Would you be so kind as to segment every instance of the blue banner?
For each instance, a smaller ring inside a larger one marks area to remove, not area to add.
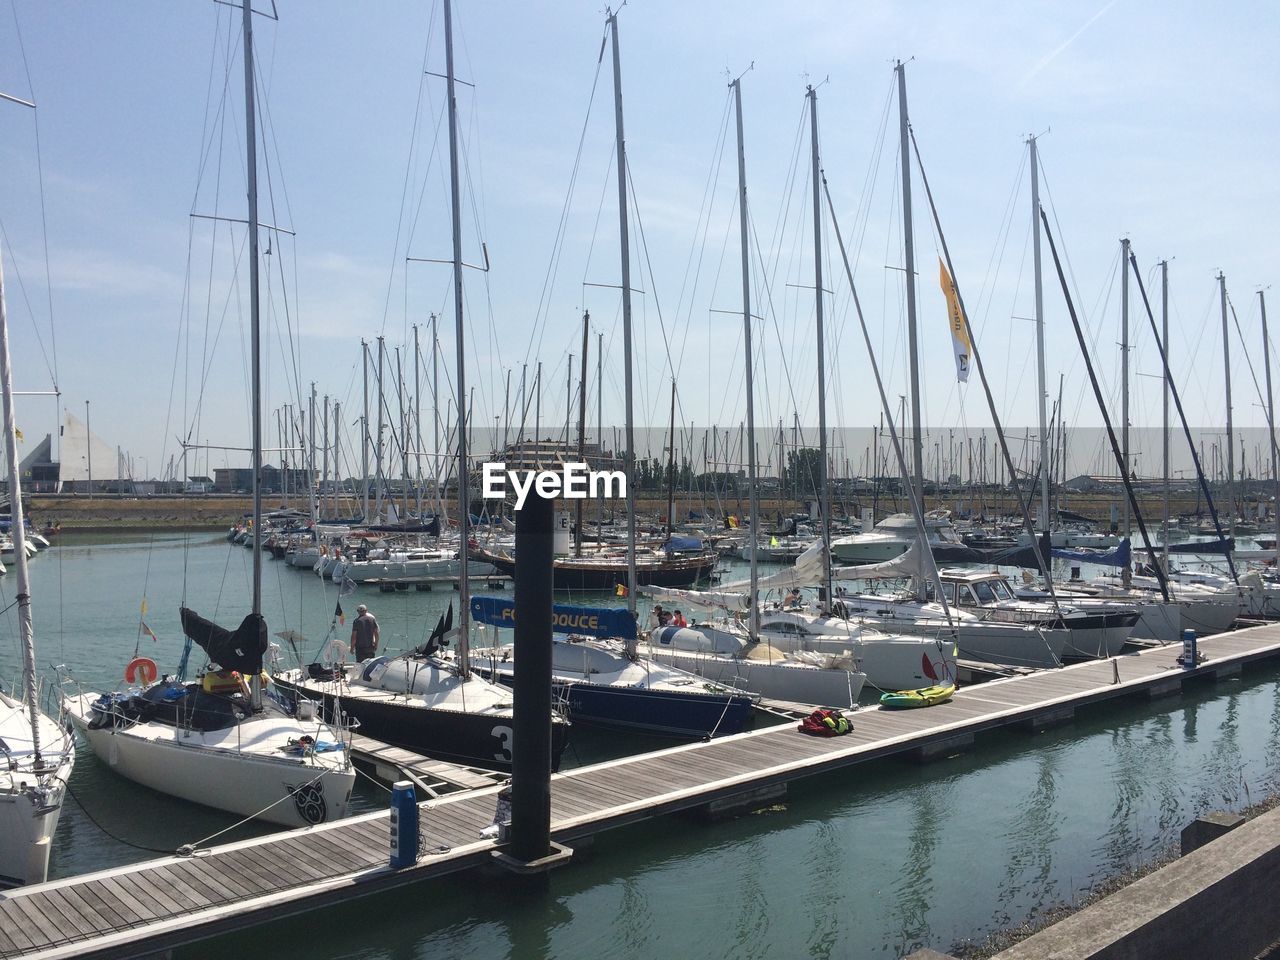
[[[1131,562],[1131,546],[1129,538],[1124,538],[1113,552],[1086,549],[1074,550],[1057,548],[1052,550],[1052,557],[1087,562],[1106,566],[1125,567]]]
[[[605,638],[636,639],[636,622],[626,607],[597,608],[562,605],[553,605],[553,631],[561,633],[571,633]],[[497,627],[513,628],[515,624],[515,604],[513,600],[499,597],[476,596],[471,598],[471,613],[474,621]]]

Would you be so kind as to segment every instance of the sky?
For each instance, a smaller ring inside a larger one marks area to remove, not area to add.
[[[632,2],[618,16],[631,207],[636,424],[664,427],[674,378],[679,423],[736,430],[744,415],[742,294],[730,77],[742,76],[758,436],[798,420],[809,442],[817,422],[817,362],[806,85],[817,87],[821,161],[892,402],[908,390],[895,60],[904,59],[911,121],[1001,419],[1017,433],[1037,425],[1027,135],[1038,135],[1043,196],[1105,391],[1119,418],[1120,237],[1130,237],[1159,317],[1157,259],[1170,260],[1171,363],[1194,427],[1220,430],[1227,419],[1216,273],[1223,271],[1245,341],[1231,328],[1234,421],[1240,428],[1266,425],[1248,362],[1262,383],[1259,291],[1276,279],[1280,10],[1269,4],[1120,3],[813,3],[809,4]],[[245,230],[246,204],[239,10],[208,0],[6,0],[0,8],[0,92],[37,102],[37,110],[0,102],[0,218],[15,374],[19,390],[60,390],[60,404],[79,417],[89,400],[93,432],[128,454],[136,477],[163,474],[181,436],[219,448],[248,444]],[[361,342],[385,336],[387,417],[399,418],[394,369],[397,345],[410,409],[422,392],[424,445],[430,451],[431,314],[439,318],[440,419],[451,420],[456,347],[449,267],[450,243],[442,7],[428,3],[277,0],[254,25],[259,86],[261,212],[272,250],[263,258],[268,446],[278,445],[275,410],[306,405],[310,387],[342,403],[344,472],[358,472]],[[598,394],[607,445],[623,423],[623,364],[612,85],[603,7],[579,2],[458,3],[454,15],[462,157],[466,372],[476,429],[518,425],[522,370],[527,382],[526,433],[537,409],[544,436],[564,430],[569,354],[580,364],[582,311],[590,311],[589,434],[594,435]],[[978,378],[958,384],[936,267],[940,248],[917,168],[912,173],[924,423],[932,435],[991,423]],[[828,423],[865,429],[881,416],[829,215],[822,215]],[[1044,280],[1048,393],[1072,427],[1101,424],[1046,244]],[[1135,286],[1131,302],[1131,422],[1159,425],[1159,362]],[[57,428],[55,400],[33,396],[18,401],[26,441]],[[242,451],[191,453],[179,476],[248,460]],[[418,324],[424,355],[415,388],[411,325]],[[597,336],[603,335],[602,392],[596,376]],[[541,403],[531,386],[542,361]]]

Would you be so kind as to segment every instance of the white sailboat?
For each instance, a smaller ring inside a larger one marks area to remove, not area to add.
[[[8,468],[8,487],[12,513],[19,630],[22,650],[24,689],[21,698],[0,692],[0,749],[5,761],[0,777],[0,886],[44,882],[47,876],[51,838],[56,830],[67,785],[75,760],[75,740],[65,726],[39,710],[39,686],[35,668],[34,639],[23,512],[19,476],[7,319],[5,310],[3,268],[0,263],[0,384],[3,390],[4,442]]]
[[[359,723],[363,735],[453,762],[510,770],[512,761],[513,701],[509,690],[473,671],[470,652],[470,577],[478,570],[465,549],[437,562],[448,564],[449,576],[457,575],[460,601],[459,627],[452,627],[452,607],[423,645],[393,658],[378,656],[359,664],[346,664],[343,644],[339,640],[325,661],[277,674],[277,681],[295,697],[319,702],[326,715],[345,714]],[[457,396],[466,396],[465,335],[462,275],[459,169],[451,4],[445,0],[444,11],[452,220],[453,274],[456,330]],[[464,532],[470,512],[466,404],[458,403],[457,454],[460,526]],[[569,723],[559,714],[552,719],[552,766],[556,768],[567,741]],[[353,582],[359,578],[356,561],[343,565],[344,577]],[[456,639],[456,653],[448,655],[441,649]]]
[[[742,549],[751,567],[746,596],[736,598],[735,607],[746,611],[745,621],[691,628],[663,626],[649,632],[644,653],[655,661],[719,682],[737,686],[773,699],[843,708],[854,708],[868,676],[858,668],[858,658],[849,654],[796,656],[794,651],[781,651],[762,638],[761,612],[754,602],[760,587],[758,564],[764,553],[754,534],[760,527],[755,443],[747,443],[751,541]],[[753,364],[748,233],[748,211],[741,99],[741,78],[733,81],[737,136],[739,213],[742,277],[747,437],[754,436]],[[822,350],[822,308],[821,249],[815,249],[817,304],[821,463],[826,463],[825,398],[825,361]],[[820,223],[816,175],[818,167],[816,93],[811,87],[806,97],[810,100],[815,219]],[[828,501],[823,502],[823,539],[797,554],[796,561],[821,549],[830,539]],[[709,593],[713,607],[719,596]],[[820,244],[820,228],[814,238]]]
[[[248,189],[248,256],[250,265],[253,515],[253,608],[235,631],[225,630],[187,609],[181,610],[184,633],[203,648],[220,670],[206,673],[197,683],[160,677],[154,661],[135,657],[126,671],[126,682],[142,684],[115,693],[63,693],[64,708],[99,758],[119,774],[158,791],[207,806],[292,827],[312,825],[345,816],[356,775],[340,732],[318,719],[309,705],[294,712],[288,702],[264,690],[263,659],[268,648],[266,623],[261,613],[263,531],[261,482],[262,442],[258,221],[251,5],[243,0]]]

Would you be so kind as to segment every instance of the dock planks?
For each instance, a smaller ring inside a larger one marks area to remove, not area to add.
[[[415,866],[394,872],[388,865],[389,824],[386,811],[204,850],[194,857],[172,857],[0,893],[0,958],[117,957],[167,949],[186,942],[302,912],[392,886],[462,870],[488,861],[496,844],[479,838],[479,831],[493,819],[498,788],[486,774],[455,774],[468,788],[420,804],[423,855]],[[552,836],[563,842],[655,816],[701,806],[718,799],[1032,719],[1056,707],[1077,707],[1138,693],[1169,680],[1234,672],[1242,664],[1280,655],[1280,625],[1268,625],[1200,640],[1200,649],[1210,658],[1193,672],[1176,665],[1181,646],[1153,647],[1109,661],[1092,661],[1049,672],[1002,679],[959,691],[950,702],[915,711],[862,710],[853,714],[853,733],[830,739],[800,735],[792,723],[558,773],[552,781]],[[429,768],[429,762],[404,751],[362,744],[378,761]]]

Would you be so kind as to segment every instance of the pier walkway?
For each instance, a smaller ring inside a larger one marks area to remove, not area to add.
[[[19,889],[0,895],[0,958],[124,957],[167,948],[491,861],[496,844],[479,836],[494,817],[496,785],[441,796],[420,804],[421,858],[414,867],[389,869],[389,820],[386,811],[213,848],[189,857],[170,857]],[[1010,725],[1036,729],[1070,720],[1077,708],[1129,695],[1156,696],[1177,694],[1185,680],[1236,675],[1246,663],[1280,656],[1280,625],[1267,625],[1203,639],[1199,645],[1207,660],[1194,670],[1183,670],[1175,663],[1182,647],[1173,645],[961,689],[949,703],[915,711],[862,710],[853,715],[853,732],[830,740],[802,735],[792,723],[566,771],[552,781],[552,838],[562,843],[663,814],[766,796],[792,780],[895,754],[910,753],[925,759],[965,749],[979,732]]]

